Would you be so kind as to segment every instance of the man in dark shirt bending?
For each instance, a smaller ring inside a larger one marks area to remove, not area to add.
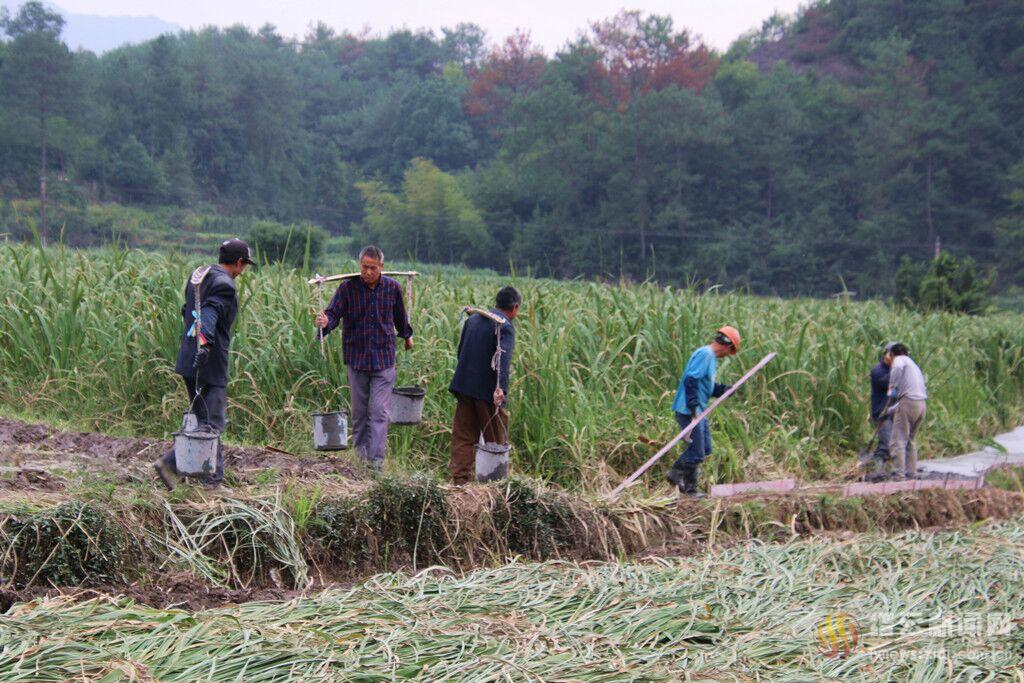
[[[892,429],[892,421],[887,411],[888,403],[887,395],[889,386],[890,370],[888,363],[892,360],[888,354],[894,343],[889,343],[885,347],[877,365],[873,367],[870,373],[871,393],[870,419],[877,432],[877,445],[871,456],[871,461],[874,465],[874,471],[868,475],[870,480],[877,480],[885,477],[884,473],[890,456],[889,446]]]
[[[342,323],[343,355],[349,381],[354,445],[361,458],[375,470],[381,471],[385,456],[391,395],[395,380],[395,336],[403,338],[406,351],[413,349],[412,331],[406,312],[401,286],[396,280],[382,275],[384,258],[381,249],[367,245],[360,253],[360,277],[344,280],[338,287],[328,307],[316,316],[316,325],[325,336]]]

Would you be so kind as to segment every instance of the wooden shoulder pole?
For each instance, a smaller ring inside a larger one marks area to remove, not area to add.
[[[505,318],[486,309],[481,308],[479,307],[467,306],[463,309],[466,315],[479,314],[484,316],[496,323],[496,324],[501,325],[507,322]]]
[[[358,277],[362,274],[358,273],[352,273],[328,276],[316,276],[308,280],[306,284],[314,285]],[[416,271],[384,271],[380,274],[391,277],[405,277],[412,278],[421,274]]]

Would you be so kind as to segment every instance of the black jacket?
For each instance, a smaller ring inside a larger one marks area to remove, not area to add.
[[[200,386],[226,386],[228,379],[228,356],[231,340],[231,328],[237,314],[238,302],[235,282],[221,265],[213,265],[200,285],[201,315],[202,321],[201,330],[209,345],[209,356],[204,366],[200,369],[197,380]],[[182,308],[183,330],[175,372],[184,377],[194,378],[193,360],[196,352],[196,338],[188,335],[194,323],[195,295],[194,288],[189,280],[185,288],[185,303]]]
[[[497,348],[496,323],[481,314],[474,314],[467,319],[463,327],[458,349],[458,361],[455,374],[449,388],[452,393],[476,399],[492,402],[496,381],[496,373],[491,367],[492,359]],[[511,360],[515,342],[515,329],[509,321],[501,326],[501,343],[503,351],[500,366],[500,385],[507,396],[509,389],[509,377]],[[496,309],[490,310],[505,318],[504,313]]]
[[[873,367],[870,374],[871,384],[871,418],[876,421],[880,416],[886,401],[889,385],[890,368],[885,363],[880,361],[877,365]]]

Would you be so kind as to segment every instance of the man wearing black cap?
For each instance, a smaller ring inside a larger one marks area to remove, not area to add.
[[[255,264],[248,245],[240,239],[228,239],[220,245],[218,264],[200,267],[193,271],[185,287],[185,303],[182,308],[183,330],[175,372],[183,377],[189,401],[200,430],[221,433],[226,423],[228,360],[232,327],[238,307],[235,279],[250,265]],[[177,471],[174,451],[172,448],[154,463],[157,474],[169,490],[174,488]],[[200,479],[208,486],[219,486],[223,478],[223,458],[219,446],[214,474]]]

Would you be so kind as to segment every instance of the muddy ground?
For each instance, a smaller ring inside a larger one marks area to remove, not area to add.
[[[0,417],[0,469],[6,476],[0,477],[0,491],[60,491],[66,485],[62,474],[76,471],[113,475],[116,481],[146,481],[154,479],[150,464],[172,446],[171,441],[142,438],[118,437],[96,433],[61,431],[45,425],[27,423]],[[349,478],[361,478],[363,474],[349,456],[329,453],[306,456],[292,454],[268,448],[254,448],[225,445],[223,449],[226,470],[243,482],[250,482],[261,472],[273,469],[284,476],[307,477],[338,475]]]

